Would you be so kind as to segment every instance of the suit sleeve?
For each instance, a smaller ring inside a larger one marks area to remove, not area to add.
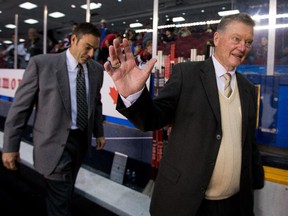
[[[4,139],[3,152],[15,152],[19,151],[21,138],[24,130],[31,115],[34,106],[36,101],[38,88],[38,75],[36,61],[35,63],[34,58],[31,58],[27,67],[24,73],[22,81],[17,90],[15,96],[14,101],[11,106],[6,119],[4,130]]]
[[[252,170],[253,184],[253,188],[256,189],[262,189],[264,186],[264,171],[260,153],[258,149],[257,142],[256,144],[255,138],[252,147]],[[257,106],[256,93],[254,85],[253,84],[252,91],[252,92],[255,104],[255,113],[258,113],[256,112]],[[255,119],[255,124],[254,128],[256,128],[256,121]],[[255,115],[256,117],[256,114]]]
[[[156,130],[163,127],[172,122],[174,117],[181,91],[183,75],[183,71],[180,65],[175,65],[171,77],[165,85],[163,89],[159,92],[159,96],[152,98],[146,86],[141,95],[130,107],[126,108],[120,96],[118,97],[116,109],[123,115],[128,119],[139,129],[143,131],[149,131]]]
[[[101,89],[103,84],[103,68],[99,68],[101,69],[100,71],[97,67],[97,72],[99,71],[100,75],[99,75],[97,92],[95,108],[95,116],[94,125],[93,134],[96,138],[105,136],[104,135],[103,122],[103,114],[101,97],[102,97],[101,93]]]

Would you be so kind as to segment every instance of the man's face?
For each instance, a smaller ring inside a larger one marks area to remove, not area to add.
[[[152,44],[147,47],[147,52],[151,54],[152,54]]]
[[[253,40],[253,27],[244,24],[236,21],[229,24],[224,31],[214,33],[214,43],[216,48],[214,56],[223,66],[227,71],[233,70],[234,68],[238,66],[243,62],[251,48]]]
[[[76,36],[77,35],[72,35],[71,40],[71,44],[70,51],[73,56],[79,63],[83,64],[87,63],[88,60],[94,56],[94,53],[95,51],[98,47],[100,39],[99,37],[95,37],[95,36],[91,34],[87,34],[78,39]]]
[[[28,37],[30,40],[34,40],[37,39],[38,35],[37,30],[33,28],[30,28],[28,31]]]

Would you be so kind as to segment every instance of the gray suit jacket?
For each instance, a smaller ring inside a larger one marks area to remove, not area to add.
[[[21,136],[32,112],[35,106],[35,114],[33,132],[33,139],[34,149],[33,156],[35,169],[40,173],[46,175],[50,174],[54,169],[63,153],[72,123],[71,114],[70,90],[69,83],[68,72],[66,64],[66,51],[58,54],[39,55],[31,58],[23,76],[22,82],[16,92],[15,99],[10,109],[5,123],[3,152],[15,152],[19,151]],[[103,82],[103,66],[93,60],[89,60],[87,64],[89,81],[89,114],[87,138],[88,142],[83,144],[87,145],[91,143],[92,133],[96,137],[103,137],[102,107],[100,90]]]
[[[223,133],[221,125],[220,104],[214,66],[211,58],[204,62],[177,64],[174,68],[171,77],[157,97],[152,100],[146,88],[139,99],[129,108],[126,109],[120,97],[118,100],[117,109],[124,115],[138,128],[145,131],[158,129],[172,122],[172,129],[168,146],[165,150],[160,166],[155,185],[150,208],[151,216],[191,216],[195,215],[200,205],[211,178],[215,164]],[[262,188],[264,183],[263,169],[255,141],[256,106],[255,87],[239,73],[236,73],[237,80],[241,104],[242,116],[242,161],[240,185],[241,215],[245,216],[249,216],[253,215],[253,188]]]

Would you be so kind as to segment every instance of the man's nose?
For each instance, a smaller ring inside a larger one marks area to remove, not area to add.
[[[247,47],[246,48],[246,44],[245,41],[241,41],[239,44],[238,49],[242,51],[243,53]]]
[[[94,49],[90,49],[88,53],[88,55],[92,58],[94,55]]]

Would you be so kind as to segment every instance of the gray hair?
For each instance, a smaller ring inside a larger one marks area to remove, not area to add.
[[[218,33],[220,31],[225,31],[227,26],[232,22],[237,21],[235,22],[240,22],[249,26],[253,27],[255,26],[255,22],[254,21],[251,17],[251,16],[245,13],[237,13],[239,14],[235,14],[226,16],[223,17],[218,25],[217,29]]]

